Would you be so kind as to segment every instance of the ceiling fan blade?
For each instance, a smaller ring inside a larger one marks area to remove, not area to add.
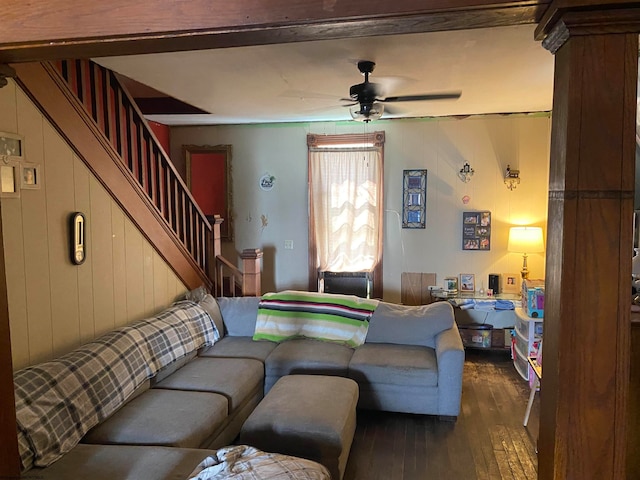
[[[442,100],[453,99],[457,99],[461,97],[461,92],[450,92],[452,93],[432,94],[412,95],[402,96],[398,96],[388,97],[384,99],[379,99],[376,101],[387,102],[419,101]]]
[[[403,112],[402,110],[395,107],[390,107],[386,105],[385,104],[384,109],[385,114],[394,115],[402,114]]]

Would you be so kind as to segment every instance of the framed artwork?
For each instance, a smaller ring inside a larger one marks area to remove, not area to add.
[[[402,228],[419,228],[424,229],[426,225],[426,198],[427,170],[403,170],[403,215]]]
[[[517,294],[520,290],[520,281],[521,275],[514,273],[503,273],[502,275],[503,283],[501,291],[504,293]]]
[[[444,280],[444,289],[448,292],[456,292],[457,294],[458,288],[458,278],[456,277],[446,277]]]
[[[475,274],[460,274],[460,291],[463,292],[471,293],[475,292]]]
[[[10,160],[14,160],[18,161],[22,160],[24,156],[23,143],[23,137],[19,135],[10,133],[0,132],[0,160],[6,163]]]
[[[462,250],[479,250],[486,251],[490,250],[491,222],[491,211],[474,211],[472,212],[463,212],[462,233]]]
[[[20,176],[21,182],[21,189],[40,189],[41,185],[40,165],[24,163],[20,165],[21,172]]]
[[[5,198],[20,198],[20,163],[15,161],[5,161],[0,164],[0,197]]]

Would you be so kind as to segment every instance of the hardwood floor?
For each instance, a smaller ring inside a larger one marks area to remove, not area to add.
[[[522,423],[530,390],[527,383],[516,372],[508,353],[467,350],[463,381],[462,407],[457,422],[446,422],[430,416],[362,411],[358,411],[358,424],[345,474],[344,480],[466,480],[481,479],[528,480],[537,478],[537,461],[535,446],[538,433],[539,409],[539,393],[536,397],[527,428]]]

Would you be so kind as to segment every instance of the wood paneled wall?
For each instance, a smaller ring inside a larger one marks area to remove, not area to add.
[[[38,190],[21,190],[20,198],[2,198],[2,209],[13,364],[16,369],[57,356],[116,327],[147,316],[163,308],[187,289],[151,246],[71,148],[14,82],[0,90],[0,131],[17,133],[24,136],[25,161],[41,165],[42,188]],[[81,266],[73,266],[69,260],[68,217],[73,211],[82,211],[86,217],[87,260]]]

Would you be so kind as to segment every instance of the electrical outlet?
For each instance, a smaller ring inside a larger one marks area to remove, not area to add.
[[[285,240],[284,243],[284,248],[286,249],[293,250],[293,240]]]

